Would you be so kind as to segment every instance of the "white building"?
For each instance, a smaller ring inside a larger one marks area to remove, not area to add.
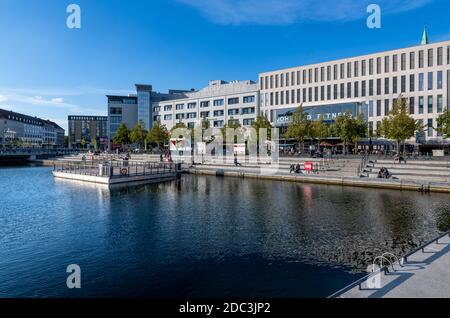
[[[375,133],[377,128],[384,116],[388,115],[394,99],[400,96],[406,98],[409,104],[409,113],[416,119],[421,121],[427,128],[424,136],[417,137],[429,139],[438,137],[433,127],[436,127],[436,119],[450,104],[450,41],[428,44],[426,32],[422,45],[407,48],[326,62],[261,73],[259,79],[261,110],[276,126],[284,126],[286,115],[301,104],[316,117],[322,116],[332,118],[346,109],[359,111],[363,112],[369,124],[369,131]]]
[[[182,122],[191,128],[205,120],[209,121],[210,127],[221,128],[231,120],[239,122],[241,126],[251,126],[259,112],[259,89],[257,84],[251,81],[237,81],[227,82],[220,80],[209,81],[208,86],[198,91],[185,93],[186,98],[173,100],[162,101],[154,105],[153,113],[156,114],[163,124],[170,130],[177,123]]]

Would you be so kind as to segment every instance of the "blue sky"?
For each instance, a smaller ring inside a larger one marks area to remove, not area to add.
[[[376,1],[354,0],[111,0],[0,0],[0,107],[56,121],[66,129],[68,114],[106,115],[106,94],[125,94],[133,91],[135,82],[152,84],[155,90],[202,88],[211,79],[236,80],[257,79],[259,72],[415,45],[420,42],[424,22],[428,22],[430,41],[435,42],[450,39],[450,0],[382,0]],[[380,4],[382,11],[382,28],[378,30],[368,29],[366,7],[373,2]],[[81,29],[73,30],[66,28],[66,6],[76,2],[81,8]]]

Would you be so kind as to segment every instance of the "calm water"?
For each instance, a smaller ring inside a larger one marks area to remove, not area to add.
[[[181,182],[108,190],[103,188],[53,179],[50,168],[0,168],[0,297],[88,297],[92,296],[197,297],[240,296],[263,297],[324,297],[358,278],[374,256],[386,251],[400,255],[450,227],[450,196],[353,188],[347,188],[228,178],[184,176]],[[66,266],[73,263],[80,264],[82,272],[82,289],[74,291],[66,288]]]

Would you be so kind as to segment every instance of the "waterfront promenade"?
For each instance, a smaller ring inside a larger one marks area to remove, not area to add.
[[[183,169],[184,173],[246,178],[322,184],[345,186],[350,186],[428,192],[450,193],[450,162],[447,157],[436,159],[425,158],[410,160],[403,164],[395,163],[393,159],[382,157],[363,158],[356,156],[342,156],[329,159],[301,157],[282,157],[276,165],[271,165],[263,160],[259,160],[246,158],[236,166],[231,158],[211,158],[200,164],[193,164],[181,158],[173,158],[175,162],[183,162]],[[156,155],[133,155],[131,157],[134,162],[158,162],[160,158]],[[387,168],[392,176],[388,179],[377,178],[380,168]],[[80,156],[74,156],[61,159],[55,162],[80,162]],[[291,165],[300,164],[301,173],[291,173]],[[305,166],[308,162],[313,164],[314,168],[312,171],[305,171]],[[89,162],[100,163],[106,158],[99,157]],[[53,165],[54,161],[43,161],[44,164]],[[114,161],[120,159],[108,158]]]
[[[403,259],[402,265],[398,262],[386,266],[387,271],[382,271],[373,274],[345,288],[332,296],[340,298],[447,298],[450,294],[450,231],[437,240],[425,245],[412,253]],[[393,259],[386,255],[386,259]],[[375,285],[378,279],[379,284]]]

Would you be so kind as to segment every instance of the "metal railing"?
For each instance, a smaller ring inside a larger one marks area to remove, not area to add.
[[[141,176],[173,174],[179,172],[181,166],[174,163],[146,162],[141,162],[125,161],[121,162],[117,161],[112,161],[110,162],[101,162],[103,163],[87,162],[76,163],[70,162],[65,163],[63,162],[55,162],[53,168],[54,171],[66,173],[90,176],[116,178]]]
[[[393,266],[392,267],[395,272],[392,262],[385,257],[388,256],[393,256],[401,267],[405,264],[410,256],[421,250],[423,253],[426,247],[433,243],[438,243],[439,240],[446,236],[450,236],[450,231],[448,231],[433,239],[411,251],[399,259],[391,253],[385,253],[381,256],[377,257],[374,262],[378,259],[383,259],[388,261],[388,264],[378,269],[378,270],[368,274],[338,291],[327,297],[328,298],[335,298],[340,296],[350,290],[358,286],[361,291],[361,285],[362,284],[375,275],[384,272],[385,274],[389,273],[389,266]]]

